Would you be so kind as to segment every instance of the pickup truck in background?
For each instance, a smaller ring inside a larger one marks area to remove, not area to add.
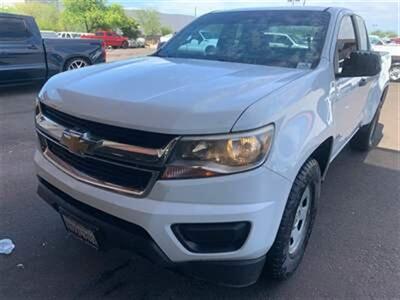
[[[296,269],[302,260],[315,220],[322,183],[330,164],[348,143],[354,151],[369,151],[373,146],[381,108],[388,90],[390,54],[371,51],[366,27],[362,18],[349,10],[341,8],[304,7],[293,8],[250,9],[212,12],[198,18],[174,36],[153,55],[59,74],[47,82],[38,95],[35,116],[39,145],[35,154],[40,196],[60,214],[68,231],[96,248],[120,247],[135,251],[162,265],[192,276],[231,286],[245,286],[256,282],[265,267],[278,280],[287,279]],[[266,32],[296,33],[299,40],[308,41],[303,47],[292,47],[272,41]],[[216,41],[214,51],[182,47],[198,36],[198,32],[208,32]]]
[[[56,38],[52,39],[42,38],[39,30],[33,17],[30,16],[0,13],[0,85],[9,85],[20,84],[43,81],[60,72],[67,70],[75,69],[94,64],[105,62],[105,49],[100,40],[73,40]]]
[[[98,39],[103,41],[106,47],[121,48],[128,48],[129,46],[129,42],[127,37],[125,37],[121,36],[114,32],[108,31],[98,31],[94,34],[91,34],[81,35],[81,39]]]
[[[389,73],[390,79],[391,81],[398,82],[400,81],[400,46],[399,44],[391,43],[385,43],[380,37],[373,35],[369,36],[371,44],[373,50],[380,52],[385,52],[390,54],[391,58],[391,65]]]

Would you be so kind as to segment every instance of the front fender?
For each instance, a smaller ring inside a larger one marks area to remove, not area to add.
[[[271,123],[275,124],[275,132],[273,145],[265,166],[293,182],[301,167],[311,154],[326,140],[333,135],[334,127],[332,115],[332,110],[330,82],[330,76],[329,69],[323,68],[309,73],[293,82],[290,83],[249,107],[242,115],[234,126],[233,131],[247,130]]]

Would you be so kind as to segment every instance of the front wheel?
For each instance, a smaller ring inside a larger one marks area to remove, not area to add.
[[[317,202],[320,193],[321,177],[321,172],[318,162],[314,159],[309,159],[302,167],[294,182],[290,193],[276,238],[273,245],[267,255],[267,267],[274,279],[283,280],[287,278],[295,272],[301,261],[305,251],[312,229],[316,213]]]

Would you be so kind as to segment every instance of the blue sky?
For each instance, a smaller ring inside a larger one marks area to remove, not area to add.
[[[246,7],[281,6],[290,5],[287,0],[253,0],[249,1],[241,0],[199,0],[197,1],[189,0],[109,0],[109,2],[118,3],[127,8],[137,8],[135,9],[151,8],[166,13],[177,13],[182,14],[193,15],[197,7],[197,16],[213,10]],[[376,0],[352,1],[312,0],[306,0],[306,5],[321,6],[340,6],[349,8],[364,17],[370,30],[378,29],[400,31],[399,24],[400,4],[400,0],[378,1]]]

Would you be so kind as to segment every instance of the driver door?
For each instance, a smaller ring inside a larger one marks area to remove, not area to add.
[[[333,116],[335,124],[335,140],[333,152],[338,152],[346,144],[359,128],[361,123],[363,110],[367,99],[370,81],[366,78],[358,77],[339,77],[342,71],[343,62],[350,57],[350,54],[354,51],[360,50],[360,44],[358,40],[356,29],[354,25],[353,16],[347,15],[342,18],[336,43],[335,58],[335,78],[333,83],[335,96],[333,106]]]

